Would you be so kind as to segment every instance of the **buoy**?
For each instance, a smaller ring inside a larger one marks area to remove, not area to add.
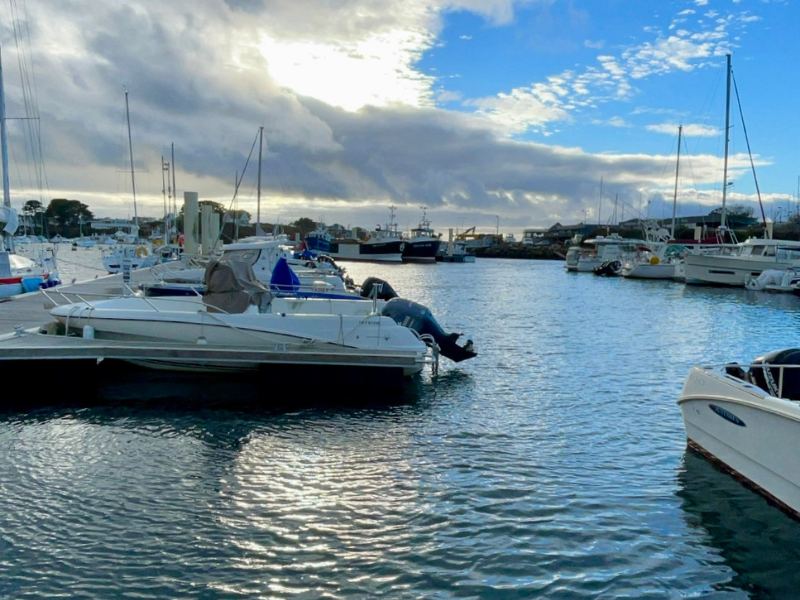
[[[652,258],[651,256],[650,263],[651,265],[655,265],[659,264],[660,261],[658,257],[657,256],[653,256]]]

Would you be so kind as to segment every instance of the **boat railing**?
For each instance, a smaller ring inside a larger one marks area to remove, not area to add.
[[[53,307],[69,305],[78,302],[83,303],[89,307],[94,308],[95,302],[127,297],[135,297],[141,299],[156,311],[161,312],[158,306],[152,302],[152,299],[124,284],[123,294],[117,293],[81,292],[64,291],[57,287],[55,288],[41,289],[40,291]],[[162,305],[167,302],[196,302],[195,298],[200,298],[199,294],[197,297],[192,296],[157,297],[158,302]]]
[[[763,376],[769,389],[763,390],[779,398],[783,398],[784,388],[788,371],[800,369],[800,364],[785,364],[773,363],[755,362],[750,364],[732,363],[728,363],[720,365],[710,365],[703,368],[708,369],[723,367],[727,375],[747,382],[756,385],[747,375],[755,370]],[[777,381],[775,381],[774,370],[777,370]]]

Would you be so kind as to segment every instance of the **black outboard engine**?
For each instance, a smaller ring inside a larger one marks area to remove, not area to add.
[[[428,334],[434,339],[440,349],[440,353],[454,362],[458,362],[475,357],[477,353],[473,350],[472,341],[468,340],[464,346],[458,346],[457,341],[461,335],[460,333],[445,333],[433,316],[428,308],[420,304],[401,298],[395,298],[387,302],[381,312],[382,315],[390,317],[396,322],[415,331],[421,335]]]
[[[748,381],[764,390],[773,396],[793,400],[800,400],[800,349],[786,349],[771,352],[755,359],[747,375]],[[780,365],[799,365],[794,367],[781,369]],[[758,367],[762,364],[771,366]]]
[[[377,299],[382,300],[390,300],[399,296],[392,287],[384,280],[374,277],[368,277],[363,283],[361,287],[361,297],[367,298],[371,298],[373,290],[376,286],[380,284],[382,288],[378,292]]]
[[[608,260],[593,269],[593,274],[600,276],[612,277],[620,274],[622,267],[620,260]]]

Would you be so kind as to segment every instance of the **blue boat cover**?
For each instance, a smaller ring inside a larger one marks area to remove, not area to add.
[[[300,282],[296,275],[282,256],[277,262],[273,269],[270,281],[270,289],[277,291],[288,292],[295,292],[299,290]]]

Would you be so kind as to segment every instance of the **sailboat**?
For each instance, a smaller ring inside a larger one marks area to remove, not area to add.
[[[678,127],[678,143],[673,201],[673,210],[671,231],[659,226],[658,222],[647,222],[644,229],[645,241],[636,250],[623,261],[621,273],[623,277],[646,279],[676,279],[682,271],[683,257],[688,250],[686,246],[674,242],[676,227],[677,195],[679,179],[680,153],[682,137],[682,126]]]
[[[729,248],[724,248],[728,253],[702,253],[687,255],[685,259],[685,280],[687,284],[693,284],[743,287],[752,279],[757,278],[766,270],[783,271],[800,266],[800,241],[750,238]],[[721,225],[717,236],[734,233],[726,227],[726,202],[730,111],[731,79],[731,55],[727,54],[727,81],[724,166],[722,196]]]
[[[11,206],[8,161],[8,150],[2,65],[0,58],[0,143],[2,158],[3,184],[3,203],[0,207],[0,272],[0,299],[28,292],[35,291],[43,287],[51,287],[60,284],[56,268],[54,251],[51,250],[49,256],[42,250],[38,261],[16,254],[14,246],[14,234],[19,224],[16,210]]]
[[[134,209],[134,223],[128,227],[128,232],[119,231],[116,235],[117,239],[113,245],[104,250],[102,260],[107,272],[113,274],[119,273],[129,266],[133,270],[152,267],[159,261],[159,255],[153,251],[149,242],[144,241],[139,238],[138,214],[136,208],[136,191],[129,108],[128,91],[125,89],[125,103],[131,175]]]

